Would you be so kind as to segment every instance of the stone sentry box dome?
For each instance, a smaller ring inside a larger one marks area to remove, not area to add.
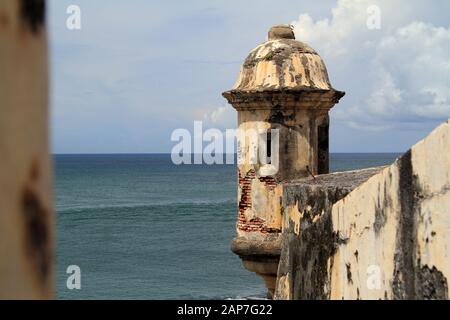
[[[329,170],[329,110],[346,94],[331,87],[325,64],[317,52],[306,44],[296,40],[292,28],[287,25],[278,25],[270,28],[268,40],[254,49],[245,60],[234,88],[222,94],[238,112],[238,124],[240,131],[275,132],[270,130],[276,129],[277,135],[264,135],[267,149],[274,145],[273,140],[277,138],[279,148],[268,153],[270,160],[269,164],[255,161],[255,143],[245,137],[238,137],[238,173],[239,177],[237,238],[233,241],[232,250],[243,259],[246,268],[263,276],[271,293],[275,285],[282,215],[281,198],[284,182],[291,180],[319,174],[326,174]]]
[[[249,54],[242,67],[237,81],[233,89],[222,94],[232,103],[246,102],[251,98],[255,100],[264,100],[265,95],[260,93],[292,93],[298,98],[302,97],[307,98],[310,93],[320,93],[322,100],[328,100],[334,104],[346,93],[332,89],[325,64],[317,52],[305,43],[295,40],[295,36],[291,27],[286,25],[278,25],[271,28],[269,32],[269,40],[258,46]],[[314,107],[318,108],[324,107],[319,104]]]

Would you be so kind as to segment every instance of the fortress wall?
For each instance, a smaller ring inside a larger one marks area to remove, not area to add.
[[[399,159],[396,163],[368,181],[345,199],[335,205],[332,210],[333,232],[337,233],[344,241],[336,245],[335,252],[330,262],[329,275],[331,279],[329,291],[330,299],[393,299],[392,294],[388,293],[394,270],[394,264],[396,248],[396,238],[399,227],[400,213],[399,177],[400,173],[399,164],[403,161]],[[372,272],[378,273],[378,283],[368,285]],[[400,249],[402,254],[412,249],[404,247]]]
[[[328,269],[329,258],[333,255],[337,242],[342,241],[332,228],[331,213],[333,204],[342,199],[358,186],[383,169],[380,167],[318,176],[314,178],[306,178],[284,184],[283,203],[283,225],[281,245],[281,251],[275,299],[329,299],[328,289],[330,280]]]
[[[48,141],[48,87],[47,38],[45,26],[45,0],[7,0],[0,2],[0,189],[0,299],[32,299],[51,298],[53,290],[53,217],[52,205],[51,168]]]
[[[349,240],[344,243],[340,243],[333,258],[333,265],[330,269],[331,277],[331,299],[338,299],[448,299],[448,282],[450,269],[450,122],[440,126],[387,169],[370,180],[334,206],[332,212],[333,230]]]
[[[390,166],[370,178],[334,204],[330,204],[334,198],[329,186],[316,187],[316,202],[326,204],[313,206],[297,201],[297,206],[293,206],[288,194],[284,194],[287,206],[283,234],[283,243],[275,297],[279,299],[448,299],[448,282],[450,271],[450,124],[448,120]],[[295,200],[305,196],[305,186],[298,188]]]

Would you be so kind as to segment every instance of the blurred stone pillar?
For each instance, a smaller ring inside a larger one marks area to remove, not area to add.
[[[53,297],[53,224],[51,164],[49,153],[48,136],[48,83],[47,38],[45,23],[45,0],[1,0],[0,5],[0,299],[47,299]]]

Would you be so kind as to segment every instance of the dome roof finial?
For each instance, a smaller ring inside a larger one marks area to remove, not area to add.
[[[268,36],[269,41],[273,40],[282,39],[288,39],[295,40],[295,35],[293,31],[293,27],[289,25],[283,24],[279,24],[281,25],[276,25],[272,27],[269,31]]]

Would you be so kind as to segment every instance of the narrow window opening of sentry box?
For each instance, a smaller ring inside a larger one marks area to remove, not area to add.
[[[272,164],[272,158],[271,160],[272,154],[272,135],[270,129],[267,133],[266,142],[266,152],[267,164]]]

